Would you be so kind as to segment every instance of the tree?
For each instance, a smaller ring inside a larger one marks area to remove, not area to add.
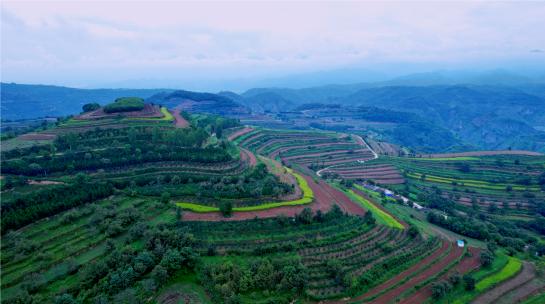
[[[451,284],[449,282],[445,281],[439,281],[441,282],[437,282],[433,283],[431,288],[432,292],[432,297],[436,299],[438,299],[446,295],[452,288]]]
[[[467,290],[470,291],[475,289],[475,279],[471,276],[466,274],[466,275],[463,276],[464,287],[466,291]]]
[[[304,224],[308,224],[312,223],[313,216],[312,211],[310,208],[306,207],[300,213],[296,215],[296,218],[297,222]]]
[[[162,266],[160,265],[156,265],[151,273],[152,280],[153,279],[156,283],[156,284],[160,286],[161,285],[166,281],[168,277],[168,273],[166,269]]]
[[[67,294],[65,293],[55,298],[55,304],[74,304],[79,303],[71,296],[73,295]]]
[[[485,267],[489,267],[492,263],[494,260],[494,256],[492,252],[488,251],[482,251],[480,255],[480,261],[482,266]]]
[[[412,238],[416,238],[414,237],[418,236],[419,232],[418,228],[414,225],[410,225],[409,229],[408,230],[408,235]]]
[[[367,211],[364,216],[364,222],[369,225],[374,225],[376,223],[376,219],[374,217],[373,213],[369,211]]]
[[[229,201],[224,201],[226,202],[222,202],[219,207],[220,211],[224,217],[227,217],[231,216],[233,207],[232,208],[232,203]]]
[[[165,204],[169,203],[171,197],[169,192],[163,192],[160,199],[161,203]]]
[[[88,103],[84,105],[83,106],[82,108],[83,112],[88,112],[96,110],[100,108],[100,105],[97,103]]]

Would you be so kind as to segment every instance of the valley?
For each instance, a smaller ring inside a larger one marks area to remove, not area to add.
[[[543,220],[545,213],[545,156],[538,152],[514,151],[425,154],[359,132],[324,130],[310,127],[302,129],[264,123],[248,124],[251,115],[229,110],[232,105],[212,106],[223,99],[199,103],[210,95],[183,95],[166,95],[164,103],[151,103],[136,99],[118,99],[106,107],[87,106],[92,110],[36,128],[14,138],[2,139],[2,303],[77,301],[83,303],[110,301],[117,303],[175,303],[183,300],[192,303],[441,303],[456,299],[457,303],[483,302],[504,293],[514,299],[527,299],[545,287],[545,282],[539,274],[519,279],[520,269],[541,269],[541,257],[545,252]],[[189,103],[178,98],[197,98]]]

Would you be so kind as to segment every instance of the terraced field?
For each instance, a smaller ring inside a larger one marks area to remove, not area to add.
[[[476,205],[485,210],[489,209],[491,204],[499,208],[506,208],[514,212],[523,212],[535,206],[536,202],[545,200],[545,192],[538,182],[539,176],[545,173],[545,157],[541,156],[502,155],[500,156],[473,156],[469,159],[447,158],[426,159],[412,158],[397,158],[387,157],[371,162],[377,164],[387,164],[392,165],[399,169],[408,180],[409,188],[413,193],[429,193],[439,188],[445,197],[453,197],[459,204],[469,207]]]

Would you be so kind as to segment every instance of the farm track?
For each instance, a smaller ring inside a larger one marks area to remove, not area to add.
[[[475,304],[483,304],[496,303],[502,298],[504,294],[517,289],[522,286],[536,277],[535,271],[535,267],[532,263],[524,262],[522,270],[514,277],[485,292],[477,297],[472,303]],[[516,300],[515,298],[510,300]]]
[[[175,109],[172,113],[175,119],[174,124],[176,128],[186,128],[190,126],[189,122],[183,117],[181,115],[181,110],[179,109]]]

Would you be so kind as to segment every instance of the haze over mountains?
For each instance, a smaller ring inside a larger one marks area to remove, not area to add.
[[[239,94],[229,91],[222,91],[216,94],[169,89],[80,89],[52,86],[11,84],[2,83],[2,120],[26,119],[50,116],[65,116],[79,113],[83,104],[90,102],[105,103],[120,96],[138,96],[172,108],[178,106],[191,112],[204,112],[236,116],[267,113],[273,115],[287,111],[299,111],[303,104],[335,104],[346,109],[346,113],[351,113],[358,107],[373,108],[377,111],[388,110],[397,112],[394,119],[389,112],[385,123],[396,123],[396,128],[381,131],[388,140],[411,147],[434,147],[459,150],[463,146],[484,149],[525,149],[542,151],[545,140],[545,81],[540,76],[526,76],[502,70],[483,72],[436,72],[413,74],[384,81],[347,84],[331,84],[302,88],[286,88],[274,87],[249,89]],[[397,121],[404,113],[413,114],[401,124]],[[406,137],[407,133],[415,135],[421,134],[423,139],[415,143],[419,136]]]

